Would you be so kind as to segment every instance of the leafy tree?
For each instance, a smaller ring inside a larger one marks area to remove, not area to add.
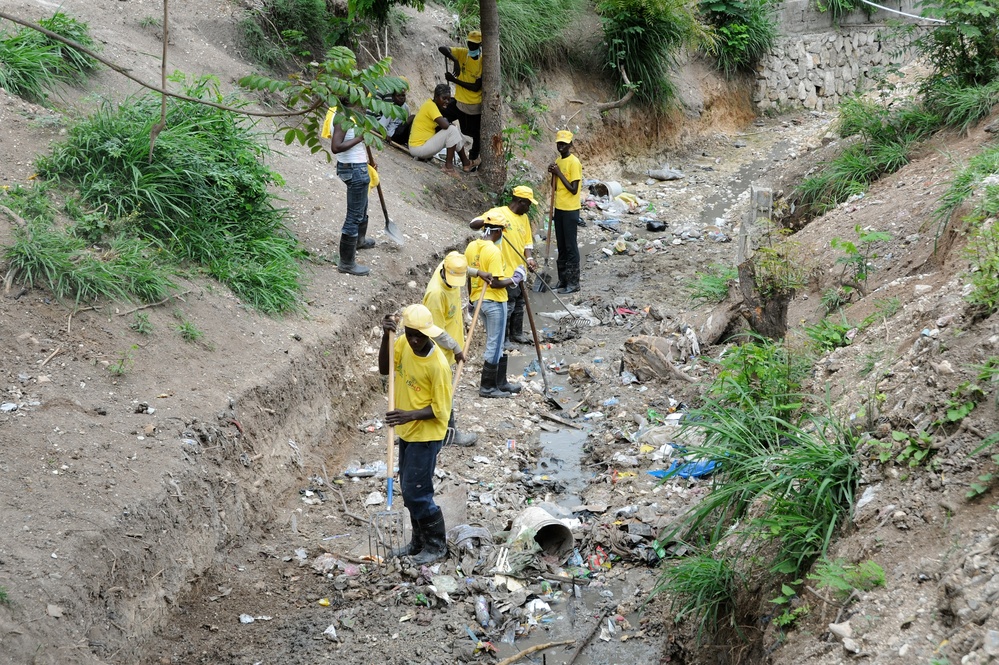
[[[934,68],[934,73],[928,80],[929,85],[941,80],[948,80],[962,87],[982,86],[999,78],[999,0],[923,0],[919,5],[924,16],[945,21],[915,40],[916,49],[927,58]]]

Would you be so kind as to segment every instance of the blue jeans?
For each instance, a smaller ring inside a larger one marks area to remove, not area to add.
[[[503,352],[507,315],[507,302],[484,300],[479,314],[483,318],[486,333],[485,352],[483,358],[486,363],[493,364],[498,364]]]
[[[337,176],[347,185],[347,207],[345,220],[342,228],[341,233],[349,237],[357,237],[359,227],[367,217],[368,195],[370,180],[366,163],[359,163],[345,164],[337,163],[336,170]]]
[[[433,478],[437,457],[443,445],[443,440],[424,442],[410,442],[400,439],[399,452],[400,485],[404,504],[414,520],[421,520],[436,515],[440,510],[434,501],[434,493]]]

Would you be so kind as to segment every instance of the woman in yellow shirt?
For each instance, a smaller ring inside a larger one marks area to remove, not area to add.
[[[442,115],[442,111],[451,101],[450,88],[446,83],[435,86],[433,98],[424,102],[414,117],[408,144],[410,154],[417,159],[429,159],[446,147],[445,172],[454,173],[453,163],[456,152],[461,161],[464,171],[469,171],[474,168],[466,153],[466,148],[472,140],[462,134],[457,125],[453,125]]]

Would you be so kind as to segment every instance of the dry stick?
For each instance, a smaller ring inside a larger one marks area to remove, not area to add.
[[[552,642],[537,645],[527,648],[520,652],[497,663],[496,665],[511,665],[524,657],[533,653],[557,646],[567,645],[575,643],[575,640],[566,640],[562,641]]]
[[[477,300],[468,334],[462,351],[463,355],[467,353],[470,347],[472,338],[479,315],[481,306],[483,301],[486,290],[485,284],[483,286],[482,292]],[[458,362],[453,380],[452,391],[456,390],[463,368],[464,362]]]
[[[341,501],[343,507],[344,515],[365,524],[370,524],[370,520],[355,514],[349,511],[345,498],[340,488],[333,485],[328,486],[337,493]]]
[[[606,607],[601,613],[599,618],[583,641],[578,644],[576,649],[569,660],[567,661],[566,665],[572,665],[576,660],[582,651],[591,640],[601,626],[604,620],[609,615],[609,611]]]
[[[72,317],[77,313],[86,311],[91,310],[96,310],[99,308],[96,306],[90,306],[76,310],[71,311],[68,317],[67,324],[67,334],[71,333],[71,325]]]
[[[178,294],[172,294],[161,300],[155,303],[151,303],[135,307],[131,309],[118,313],[119,316],[124,316],[137,311],[162,305],[174,298],[179,298],[192,292],[192,288]]]
[[[161,68],[161,88],[166,89],[167,67],[167,58],[168,36],[169,32],[168,25],[168,0],[163,0],[163,26]],[[166,117],[167,97],[161,94],[161,116],[159,121],[151,128],[150,135],[150,144],[148,156],[148,161],[151,165],[153,161],[153,153],[156,139],[161,131],[166,127]]]
[[[291,117],[305,115],[314,111],[327,101],[323,98],[317,98],[308,108],[298,111],[270,112],[258,112],[232,107],[209,101],[175,93],[165,89],[154,86],[131,74],[128,69],[107,59],[90,49],[70,39],[6,12],[0,11],[0,18],[9,20],[16,24],[24,26],[39,32],[54,40],[67,45],[95,59],[111,69],[145,88],[164,95],[185,101],[212,107],[246,116],[261,117]]]
[[[57,347],[54,351],[39,364],[39,367],[43,367],[58,354],[62,351],[61,347]]]

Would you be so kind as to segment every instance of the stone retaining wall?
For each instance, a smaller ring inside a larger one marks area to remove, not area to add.
[[[886,42],[882,36],[889,33],[888,21],[910,20],[893,13],[880,10],[870,16],[859,10],[844,18],[836,26],[828,12],[820,13],[809,0],[788,0],[782,6],[779,23],[782,36],[773,50],[757,67],[752,99],[760,112],[774,109],[801,108],[819,110],[835,105],[844,97],[866,86],[875,70],[893,62],[900,64],[909,58],[895,54],[898,45]],[[892,0],[878,3],[904,12],[918,14],[911,0]]]

